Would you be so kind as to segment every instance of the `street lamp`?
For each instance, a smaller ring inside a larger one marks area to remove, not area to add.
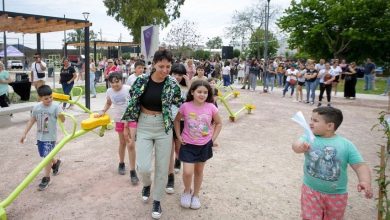
[[[89,12],[82,12],[84,19],[87,21],[90,14]]]
[[[84,33],[85,57],[84,64],[85,88],[85,98],[86,106],[89,110],[90,108],[90,84],[95,82],[91,82],[90,77],[90,56],[89,58],[90,45],[89,38],[90,40],[89,31],[89,25],[86,25],[84,28]],[[82,12],[83,16],[86,22],[87,24],[88,22],[89,12]]]

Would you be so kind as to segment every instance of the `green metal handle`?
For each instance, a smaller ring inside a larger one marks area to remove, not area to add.
[[[77,122],[74,116],[64,112],[62,112],[62,114],[68,117],[73,121],[73,125],[72,134],[71,136],[75,136],[74,135],[76,131],[77,126]],[[64,136],[69,136],[69,134],[66,130],[64,126],[64,123],[60,120],[58,118],[58,122],[59,126],[64,134],[66,135]]]

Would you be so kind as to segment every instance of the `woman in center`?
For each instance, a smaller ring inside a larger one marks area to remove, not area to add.
[[[138,121],[137,128],[136,148],[137,156],[136,162],[137,168],[137,172],[140,174],[143,185],[142,194],[142,198],[146,203],[150,197],[150,193],[152,182],[151,177],[153,148],[155,148],[155,168],[153,192],[153,199],[152,218],[159,219],[162,213],[160,202],[164,193],[166,182],[167,184],[168,171],[172,146],[172,135],[173,121],[171,109],[173,105],[180,107],[183,101],[181,94],[180,88],[175,79],[169,75],[172,63],[172,53],[167,50],[159,50],[154,55],[153,60],[153,64],[155,71],[149,75],[142,75],[137,78],[130,90],[130,99],[126,110],[121,120],[130,121]]]

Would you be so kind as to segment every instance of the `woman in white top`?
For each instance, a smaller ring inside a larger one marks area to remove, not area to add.
[[[334,90],[334,96],[338,95],[337,94],[337,89],[340,76],[342,72],[342,70],[339,65],[339,61],[336,59],[335,59],[332,66],[331,65],[331,70],[335,73],[336,77],[333,81],[332,84],[332,86]]]
[[[319,75],[318,75],[320,79],[319,83],[320,87],[320,91],[318,107],[322,105],[323,94],[325,90],[326,91],[328,106],[331,106],[331,96],[332,84],[339,74],[337,71],[333,71],[329,63],[326,63],[325,65],[325,69],[320,70]]]
[[[239,83],[243,83],[243,80],[245,76],[245,64],[244,60],[240,60],[240,63],[237,68],[238,68],[238,75],[237,75]]]
[[[225,86],[229,86],[230,84],[230,69],[231,71],[230,63],[229,61],[225,61],[224,66],[222,69],[223,85]]]

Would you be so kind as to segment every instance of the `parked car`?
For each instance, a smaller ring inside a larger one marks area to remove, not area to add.
[[[7,63],[7,67],[10,69],[23,69],[23,62],[20,60],[8,60]]]

